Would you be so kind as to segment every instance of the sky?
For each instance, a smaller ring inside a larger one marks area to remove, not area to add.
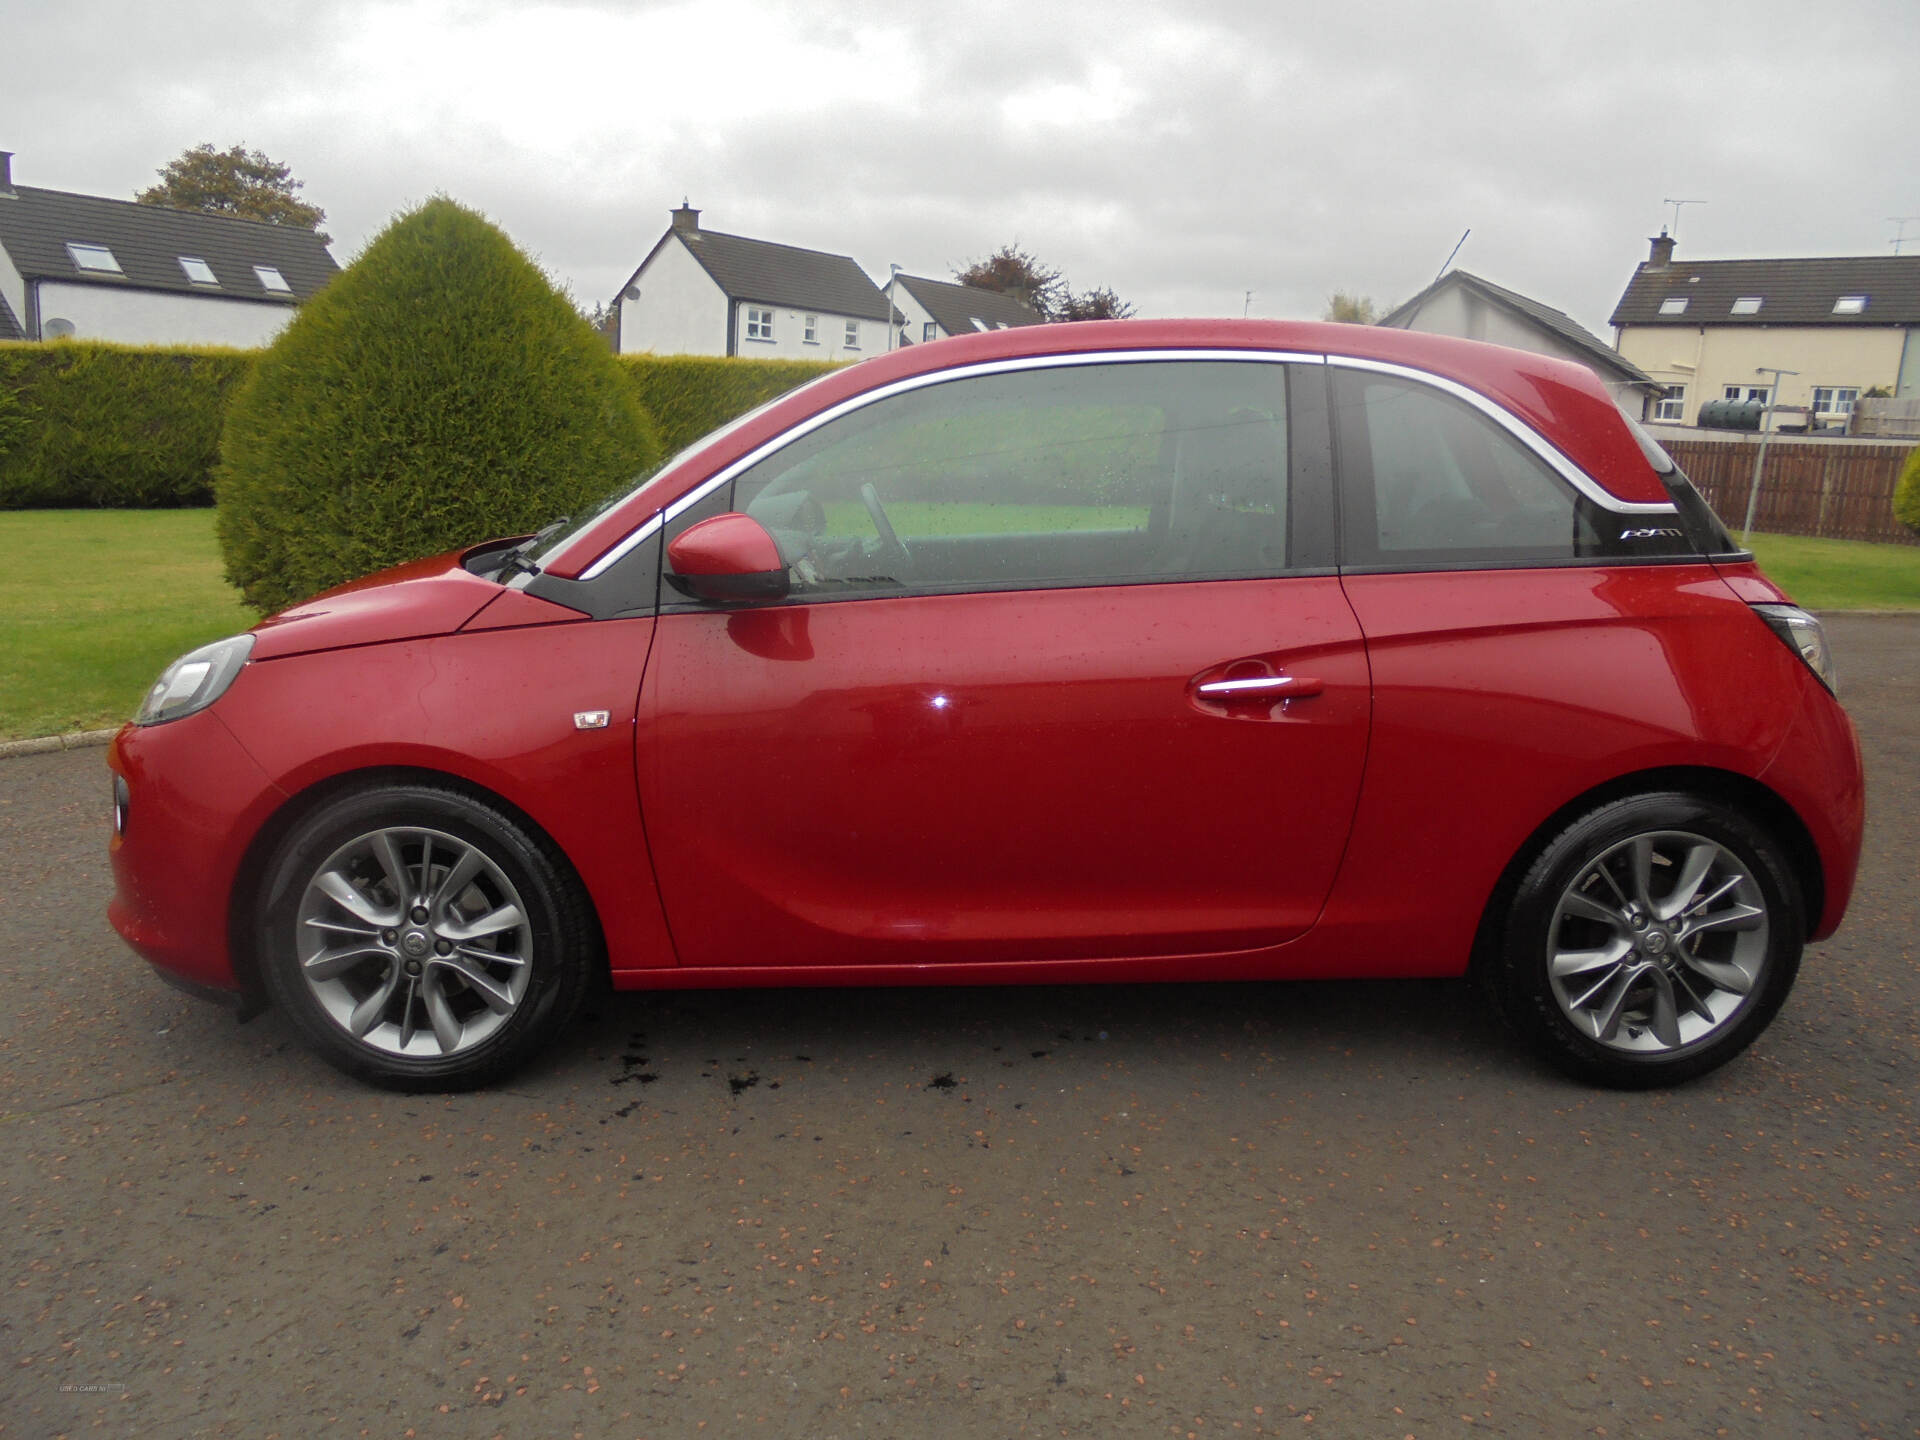
[[[1578,2],[1574,0],[1195,0],[1185,4],[1122,0],[671,0],[554,4],[485,0],[146,0],[0,0],[7,73],[0,87],[0,149],[13,150],[15,183],[129,198],[189,146],[245,144],[293,167],[344,265],[400,211],[442,193],[488,214],[584,307],[614,297],[686,198],[707,228],[851,255],[882,285],[892,264],[939,278],[1012,242],[1062,271],[1075,289],[1111,286],[1143,316],[1319,317],[1336,289],[1393,305],[1432,282],[1466,231],[1456,266],[1562,309],[1599,334],[1652,234],[1675,223],[1680,258],[1888,254],[1905,216],[1906,253],[1920,253],[1920,146],[1915,136],[1920,0]]]

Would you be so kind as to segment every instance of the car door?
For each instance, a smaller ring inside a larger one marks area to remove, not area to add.
[[[1457,385],[1373,362],[1335,361],[1329,368],[1341,477],[1344,586],[1367,638],[1374,685],[1374,717],[1366,787],[1330,922],[1360,932],[1344,949],[1356,973],[1420,974],[1423,962],[1452,967],[1467,950],[1499,874],[1537,828],[1567,802],[1628,770],[1697,761],[1703,716],[1719,706],[1687,688],[1690,677],[1719,674],[1709,652],[1728,643],[1726,590],[1669,513],[1631,513],[1602,502],[1603,490],[1515,417]]]
[[[791,594],[779,603],[725,606],[687,601],[668,585],[639,704],[637,769],[650,845],[681,964],[708,967],[1021,962],[1205,954],[1278,944],[1310,928],[1324,901],[1351,824],[1367,742],[1370,682],[1358,627],[1333,570],[1323,372],[1264,360],[1074,359],[990,367],[880,395],[760,457],[667,528],[735,507],[764,522],[790,565]]]

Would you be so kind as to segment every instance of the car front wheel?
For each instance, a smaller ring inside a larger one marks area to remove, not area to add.
[[[377,1084],[404,1090],[451,1090],[483,1085],[502,1076],[548,1044],[578,1009],[592,972],[594,927],[577,880],[511,817],[461,792],[422,785],[360,791],[330,801],[293,829],[268,868],[263,912],[262,969],[268,992],[318,1052],[341,1070]]]
[[[1617,800],[1579,818],[1550,840],[1519,883],[1492,978],[1509,1017],[1559,1066],[1581,1079],[1628,1089],[1678,1083],[1719,1066],[1744,1049],[1772,1020],[1793,984],[1804,943],[1805,917],[1796,881],[1777,843],[1740,811],[1680,792]]]

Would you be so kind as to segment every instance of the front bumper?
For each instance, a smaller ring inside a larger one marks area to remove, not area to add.
[[[138,955],[197,994],[231,994],[239,1004],[247,982],[235,965],[230,932],[231,900],[249,843],[285,797],[211,709],[161,726],[124,726],[107,749],[107,764],[126,784],[125,823],[110,839],[109,850],[116,888],[107,908],[109,921]]]

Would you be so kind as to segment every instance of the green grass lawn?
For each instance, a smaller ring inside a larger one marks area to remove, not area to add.
[[[0,511],[0,735],[3,740],[115,725],[129,717],[145,690],[170,660],[202,643],[249,628],[255,618],[223,578],[211,509],[157,511]]]
[[[1920,609],[1920,546],[1881,544],[1754,533],[1749,544],[1766,574],[1803,606],[1816,611],[1858,609]]]

